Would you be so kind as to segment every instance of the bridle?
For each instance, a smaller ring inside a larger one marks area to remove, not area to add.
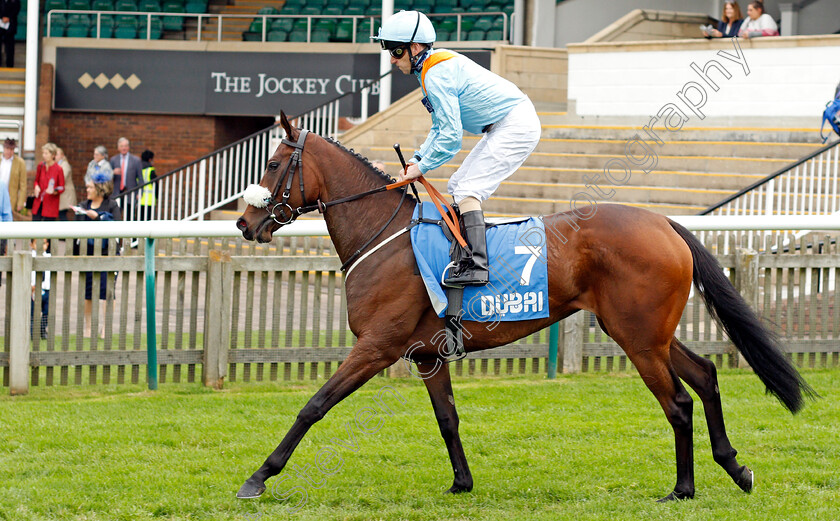
[[[297,217],[307,212],[301,211],[303,207],[293,209],[288,203],[295,172],[299,172],[299,183],[301,195],[301,201],[305,201],[305,196],[304,181],[302,169],[302,154],[306,137],[310,131],[303,129],[300,132],[297,142],[292,142],[285,138],[282,139],[281,143],[291,146],[294,150],[290,157],[276,186],[269,199],[265,201],[265,207],[271,217],[277,224],[284,225],[291,224]],[[285,217],[285,210],[288,209],[288,219],[283,221],[278,220],[276,212],[279,207],[281,212]],[[278,191],[283,187],[284,180],[286,181],[280,202],[276,201]],[[320,209],[317,205],[315,209]]]

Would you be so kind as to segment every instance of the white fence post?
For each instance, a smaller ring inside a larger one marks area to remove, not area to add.
[[[27,394],[29,390],[30,344],[30,315],[32,256],[29,251],[17,251],[12,254],[11,307],[9,371],[9,386],[11,395],[18,395]]]

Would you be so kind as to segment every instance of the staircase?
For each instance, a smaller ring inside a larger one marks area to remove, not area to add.
[[[4,122],[14,122],[15,124],[6,123],[0,124],[0,141],[10,137],[16,139],[20,142],[19,128],[21,128],[23,123],[25,87],[25,50],[26,44],[18,41],[15,47],[15,68],[0,67],[0,120]],[[16,126],[19,121],[20,127]]]
[[[580,192],[590,194],[598,203],[611,202],[641,207],[667,215],[695,214],[819,148],[816,128],[777,128],[687,127],[670,135],[666,130],[659,133],[666,145],[653,147],[659,158],[649,174],[627,162],[632,169],[628,180],[620,186],[606,180],[603,170],[611,159],[625,160],[625,145],[641,130],[639,125],[599,123],[593,124],[545,106],[539,112],[543,133],[538,147],[522,167],[501,186],[485,206],[488,215],[505,216],[548,214],[570,210],[570,201]],[[449,177],[479,140],[480,136],[464,135],[463,150],[451,161],[426,177],[443,192]],[[400,168],[389,142],[380,146],[356,147],[362,154],[385,161],[390,173],[395,176]],[[586,185],[595,183],[603,193],[615,192],[610,198],[600,197]],[[615,177],[626,175],[620,167],[610,170]],[[408,156],[412,148],[403,145]]]
[[[211,0],[207,10],[212,14],[237,15],[255,15],[262,7],[271,7],[278,9],[282,6],[281,2],[266,0],[235,0],[229,5],[222,0]],[[226,18],[222,27],[222,41],[242,41],[242,33],[247,31],[253,19],[252,17],[244,18]],[[218,33],[218,18],[213,18],[206,21],[202,29],[202,40],[209,39],[216,40]],[[195,20],[186,28],[186,38],[196,40]]]

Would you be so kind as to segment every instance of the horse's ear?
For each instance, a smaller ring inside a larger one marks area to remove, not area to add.
[[[281,125],[284,130],[286,135],[288,139],[292,139],[292,128],[290,123],[285,113],[281,110],[280,117],[281,115]]]

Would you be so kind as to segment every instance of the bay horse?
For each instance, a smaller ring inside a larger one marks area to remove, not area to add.
[[[726,434],[714,363],[688,350],[674,335],[693,282],[712,314],[767,388],[794,414],[813,392],[781,350],[777,341],[727,279],[717,261],[689,231],[662,215],[623,205],[601,205],[593,215],[575,219],[580,229],[564,234],[546,233],[549,318],[497,324],[491,332],[483,323],[462,321],[467,353],[504,345],[538,331],[578,311],[587,310],[595,314],[601,327],[625,352],[661,406],[675,433],[677,477],[674,489],[659,501],[692,498],[695,492],[693,456],[693,401],[680,380],[695,390],[703,403],[714,459],[745,493],[753,490],[753,471],[740,464]],[[470,492],[473,481],[459,434],[459,423],[448,369],[432,371],[442,360],[432,336],[444,328],[444,319],[437,316],[418,273],[408,234],[402,234],[361,262],[357,254],[369,251],[409,224],[416,201],[402,190],[383,190],[395,181],[371,166],[367,160],[331,140],[294,128],[283,114],[280,122],[287,135],[268,162],[257,190],[263,193],[258,203],[250,204],[236,223],[246,240],[272,241],[272,233],[306,211],[321,209],[335,249],[343,263],[354,262],[352,276],[344,278],[349,325],[358,340],[344,362],[299,412],[290,430],[260,468],[249,477],[237,493],[238,498],[256,498],[266,490],[265,480],[280,473],[306,432],[333,407],[413,348],[409,356],[423,376],[455,476],[448,493]],[[558,228],[577,216],[556,214],[544,218],[546,228]]]

